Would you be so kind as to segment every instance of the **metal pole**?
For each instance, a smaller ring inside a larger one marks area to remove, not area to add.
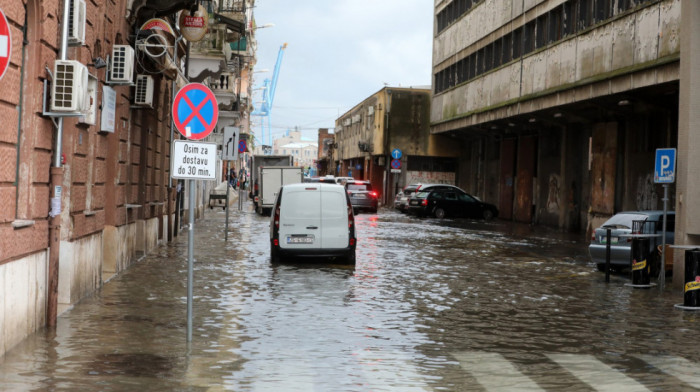
[[[665,278],[665,255],[666,239],[667,221],[668,195],[668,184],[663,184],[664,192],[663,204],[664,208],[663,213],[662,241],[661,262],[659,277],[659,284],[660,290],[664,290]]]
[[[46,322],[48,327],[55,328],[57,321],[58,289],[59,279],[59,263],[61,232],[61,214],[63,173],[62,160],[62,145],[64,122],[63,116],[57,119],[57,128],[55,149],[53,159],[53,166],[50,170],[52,198],[52,209],[49,221],[49,260],[47,274],[48,285],[47,289]],[[60,60],[66,60],[68,47],[68,22],[70,15],[70,1],[64,0],[60,54]]]
[[[607,227],[606,232],[606,254],[605,275],[605,279],[606,283],[610,283],[610,268],[611,246],[611,229]]]
[[[226,197],[226,204],[225,209],[226,213],[225,226],[225,241],[229,240],[228,239],[229,217],[229,209],[230,211],[229,205],[230,185],[229,180],[230,182],[230,168],[228,168],[229,173],[227,173],[226,190],[227,188]]]
[[[192,342],[192,316],[193,286],[193,262],[194,234],[194,222],[195,216],[194,212],[195,204],[195,180],[188,180],[189,194],[189,214],[188,253],[188,269],[187,292],[187,342]]]

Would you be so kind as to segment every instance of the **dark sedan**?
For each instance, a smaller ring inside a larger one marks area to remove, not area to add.
[[[372,184],[368,181],[364,181],[354,180],[345,182],[345,187],[348,194],[354,211],[356,212],[361,210],[376,213],[378,208],[378,193],[372,189]]]
[[[470,195],[460,190],[437,190],[428,192],[417,192],[409,201],[409,213],[424,216],[434,216],[440,219],[448,217],[459,217],[490,220],[498,216],[498,209],[493,204],[485,203]]]

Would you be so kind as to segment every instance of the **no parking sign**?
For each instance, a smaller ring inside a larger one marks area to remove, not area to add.
[[[191,83],[186,85],[178,91],[173,102],[172,110],[174,123],[179,132],[188,139],[197,140],[204,138],[210,134],[217,124],[218,118],[218,104],[214,95],[208,87],[199,83]]]

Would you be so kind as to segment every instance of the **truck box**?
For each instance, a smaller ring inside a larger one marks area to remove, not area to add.
[[[256,211],[260,214],[265,215],[269,213],[273,206],[280,187],[284,185],[303,182],[303,168],[289,166],[285,167],[271,166],[260,166],[258,170],[259,194],[255,197]]]

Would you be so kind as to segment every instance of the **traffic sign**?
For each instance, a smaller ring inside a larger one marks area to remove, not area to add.
[[[222,160],[238,160],[239,147],[240,127],[234,127],[228,126],[224,128],[224,136],[222,150]]]
[[[240,153],[244,153],[248,151],[247,147],[247,143],[246,140],[240,140],[238,144],[238,152]]]
[[[397,159],[393,159],[391,162],[391,168],[394,169],[400,169],[401,167],[401,161],[400,161]]]
[[[181,134],[189,139],[198,140],[204,138],[210,134],[215,127],[218,120],[218,104],[214,95],[208,87],[199,83],[190,83],[181,88],[176,95],[172,106],[173,120],[176,127]]]
[[[654,180],[655,183],[675,183],[676,149],[674,148],[666,148],[664,149],[656,149]]]
[[[396,160],[401,158],[402,156],[402,151],[399,149],[393,149],[391,153],[391,157]]]
[[[0,8],[0,80],[4,76],[5,72],[9,67],[10,62],[10,58],[12,51],[12,47],[11,32],[6,18],[4,13]]]
[[[173,150],[171,156],[171,177],[175,179],[191,179],[216,180],[216,165],[217,143],[195,142],[188,140],[173,140]]]

